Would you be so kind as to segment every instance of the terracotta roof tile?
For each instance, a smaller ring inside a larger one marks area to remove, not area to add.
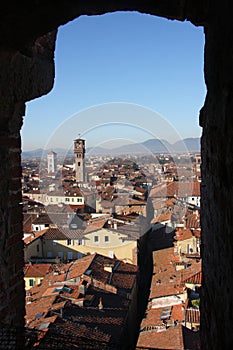
[[[168,182],[170,183],[161,184],[156,186],[152,188],[150,192],[149,197],[159,197],[163,198],[168,197],[166,198],[177,196],[177,197],[196,196],[200,196],[200,183],[198,182]]]
[[[151,221],[152,225],[154,223],[160,222],[167,221],[171,220],[172,214],[169,210],[168,212],[162,213],[160,215],[153,219]]]
[[[183,294],[186,288],[184,287],[186,286],[181,285],[178,283],[162,283],[159,285],[155,285],[151,286],[150,297],[150,299],[154,299],[162,297],[176,295]]]
[[[40,298],[35,300],[31,302],[26,302],[26,317],[27,325],[31,327],[35,327],[35,325],[37,325],[41,323],[41,318],[45,316],[46,313],[47,315],[48,310],[51,306],[56,300],[56,295],[52,296],[51,296],[44,298]]]
[[[95,221],[86,226],[86,228],[83,233],[84,235],[88,233],[94,232],[102,228],[103,228],[106,223],[106,221],[108,220],[105,219],[101,220]]]
[[[141,329],[147,329],[152,326],[160,326],[164,325],[164,322],[161,318],[163,311],[166,307],[160,307],[158,308],[153,308],[147,309],[145,316],[142,321],[141,325]],[[183,304],[179,304],[177,305],[172,305],[170,308],[170,316],[168,320],[172,322],[176,321],[180,322],[184,321],[184,308]]]
[[[154,349],[179,350],[183,350],[184,348],[182,329],[182,326],[178,325],[179,326],[170,327],[167,329],[165,328],[161,331],[155,331],[149,332],[151,331],[140,332],[140,333],[137,344],[137,349],[143,348],[144,349]]]
[[[124,289],[131,290],[133,287],[135,283],[136,278],[138,269],[137,266],[121,262],[118,264],[117,262],[113,270],[111,281],[112,285],[119,289]]]
[[[183,280],[184,283],[196,284],[200,284],[201,286],[202,280],[202,271],[200,271],[192,275],[191,276],[184,279]]]
[[[49,264],[26,264],[24,270],[24,276],[27,277],[43,277],[48,273],[52,271],[52,266]]]
[[[92,262],[95,257],[95,254],[91,254],[81,258],[75,261],[70,264],[68,269],[67,270],[68,272],[66,276],[66,280],[68,281],[78,277],[82,275],[89,269]]]
[[[192,230],[188,229],[178,229],[177,228],[176,233],[174,238],[178,241],[183,241],[189,239],[193,237],[193,233]]]
[[[59,349],[60,344],[63,348],[68,350],[80,348],[85,349],[84,344],[88,344],[88,349],[96,349],[103,350],[105,346],[115,349],[122,348],[119,344],[127,315],[130,302],[122,293],[118,293],[118,291],[125,291],[130,292],[136,278],[137,270],[137,266],[124,263],[116,259],[112,259],[98,254],[92,254],[71,263],[57,266],[53,272],[46,275],[41,285],[32,287],[27,293],[27,302],[26,306],[27,312],[26,319],[29,327],[43,328],[43,336],[38,339],[38,349]],[[79,283],[85,283],[85,295],[79,293]],[[75,282],[70,280],[83,275],[84,281]],[[115,290],[105,288],[106,283],[116,286]],[[84,308],[74,304],[76,300],[84,303]],[[112,267],[112,273],[105,270],[105,266]],[[100,298],[102,301],[103,309],[99,309]],[[53,313],[57,313],[59,317],[52,319]],[[102,283],[97,283],[98,289],[95,285],[95,281]],[[90,278],[89,283],[86,279]],[[60,318],[64,317],[66,321]]]
[[[55,322],[50,325],[48,330],[45,335],[40,342],[37,350],[42,350],[46,349],[51,350],[78,350],[76,349],[103,350],[108,349],[108,345],[111,340],[111,335],[104,333],[97,329],[93,329],[84,324],[75,323],[71,321],[57,318]]]
[[[45,233],[43,237],[43,238],[47,240],[48,239],[50,240],[51,239],[64,240],[68,238],[64,235],[63,231],[62,233],[58,228],[53,228],[49,227],[47,231]]]
[[[160,271],[167,269],[165,268],[171,267],[173,258],[174,258],[174,248],[172,247],[170,248],[163,249],[156,251],[154,251],[153,254],[153,268],[154,272],[162,272]]]
[[[40,237],[42,237],[45,233],[47,231],[47,227],[46,229],[40,231],[36,231],[34,232],[29,236],[25,238],[24,239],[24,244],[28,245],[29,244],[34,241]]]
[[[195,324],[199,324],[200,326],[200,310],[198,309],[188,308],[190,309],[186,309],[185,316],[186,323],[187,322],[194,324],[195,322]]]
[[[189,228],[195,229],[200,228],[200,220],[199,215],[198,215],[194,213],[186,213],[185,221],[186,223],[186,227]]]
[[[191,281],[201,281],[202,275],[201,270],[202,272],[202,265],[201,261],[197,261],[193,260],[191,265],[187,268],[180,271],[182,276],[182,282],[184,282],[188,280]],[[189,283],[193,283],[191,282],[186,282]]]
[[[52,221],[49,215],[45,214],[40,214],[33,222],[33,224],[51,224],[52,222]]]

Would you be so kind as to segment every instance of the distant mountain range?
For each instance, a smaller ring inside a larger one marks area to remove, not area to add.
[[[102,155],[100,156],[109,155],[136,154],[161,153],[187,153],[185,152],[194,153],[200,153],[200,138],[185,138],[187,139],[180,140],[172,144],[165,140],[154,139],[150,139],[141,143],[137,143],[124,145],[113,149],[109,149],[98,147],[92,147],[86,149],[86,154],[95,155]],[[52,150],[45,150],[40,148],[32,151],[26,151],[22,152],[22,158],[41,158],[43,154],[43,156],[47,156],[47,153]],[[73,156],[73,150],[66,150],[61,148],[52,149],[60,156]]]

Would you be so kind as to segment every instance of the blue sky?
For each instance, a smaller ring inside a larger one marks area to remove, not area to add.
[[[198,125],[199,110],[203,106],[206,91],[203,73],[203,62],[204,40],[203,28],[196,27],[188,22],[171,21],[152,16],[135,13],[117,13],[91,17],[83,16],[59,28],[55,54],[56,72],[54,88],[48,95],[27,103],[26,114],[22,131],[23,149],[30,150],[46,146],[52,138],[54,143],[50,147],[66,147],[79,133],[86,138],[88,146],[96,145],[114,139],[118,139],[119,143],[142,141],[153,135],[164,138],[173,143],[180,138],[191,137],[200,137],[201,129]],[[155,118],[150,118],[151,111],[155,111]],[[119,102],[121,107],[125,104],[125,110],[119,109]],[[93,131],[98,128],[98,138]],[[135,112],[135,104],[140,113]],[[170,133],[166,131],[168,124],[170,129]],[[127,129],[126,124],[132,126]]]

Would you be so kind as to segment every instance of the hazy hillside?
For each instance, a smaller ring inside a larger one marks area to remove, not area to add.
[[[150,139],[141,143],[137,143],[126,145],[121,146],[113,149],[107,149],[99,147],[92,147],[86,149],[86,154],[93,155],[107,155],[134,154],[157,153],[171,153],[169,152],[182,153],[186,152],[195,153],[200,153],[200,138],[185,138],[187,139],[177,141],[176,143],[172,144],[165,140],[154,139]],[[22,158],[41,158],[43,154],[45,157],[50,150],[44,150],[40,148],[32,151],[26,151],[22,152]],[[60,156],[71,155],[73,154],[73,150],[68,150],[57,148],[52,150]]]

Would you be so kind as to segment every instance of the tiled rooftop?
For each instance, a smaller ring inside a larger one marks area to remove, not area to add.
[[[183,282],[185,283],[196,284],[201,285],[202,281],[202,271],[200,271],[196,273],[191,275],[191,276],[184,278],[183,277]],[[201,266],[200,267],[201,269]]]
[[[67,270],[68,272],[66,276],[66,280],[68,281],[83,275],[89,268],[92,262],[95,257],[95,254],[91,254],[84,257],[75,261],[70,264]]]
[[[91,350],[102,350],[109,349],[109,344],[111,341],[111,335],[104,333],[97,329],[92,329],[87,325],[74,322],[57,318],[54,322],[49,325],[49,328],[38,347],[36,348],[39,350],[82,350],[86,349]]]
[[[29,236],[25,238],[24,239],[24,244],[27,245],[34,241],[35,240],[39,237],[43,236],[44,234],[47,230],[47,228],[45,229],[40,231],[36,231],[34,232]]]
[[[45,233],[43,237],[45,238],[43,239],[52,239],[61,240],[74,239],[79,239],[83,237],[83,234],[81,230],[74,230],[59,228],[54,228],[50,227]]]
[[[200,183],[198,182],[171,182],[156,186],[152,188],[149,195],[151,198],[156,197],[163,197],[161,198],[168,197],[166,198],[177,196],[177,197],[196,196],[200,196]]]
[[[167,329],[164,326],[163,330],[159,331],[150,331],[140,332],[139,338],[138,340],[136,349],[160,349],[165,350],[163,349],[170,350],[184,350],[183,336],[182,331],[182,326],[178,325],[177,326],[171,327]]]
[[[189,308],[190,309],[186,309],[185,315],[185,319],[187,323],[188,322],[192,324],[195,324],[200,325],[200,311],[199,309]]]
[[[178,241],[183,241],[189,239],[191,239],[193,237],[193,233],[192,230],[188,229],[177,229],[176,232],[174,239]]]
[[[24,270],[24,276],[27,277],[43,277],[48,273],[52,271],[52,266],[49,264],[26,264]]]
[[[67,346],[69,345],[69,350],[74,349],[105,349],[105,345],[112,349],[120,349],[119,340],[122,339],[122,333],[125,326],[126,317],[128,313],[130,302],[122,293],[110,292],[100,287],[107,283],[114,285],[119,290],[127,290],[129,293],[134,285],[137,272],[137,267],[133,265],[129,264],[97,254],[89,255],[69,264],[57,267],[54,272],[46,275],[41,285],[32,287],[27,293],[26,304],[26,319],[28,328],[34,327],[38,330],[42,330],[43,332],[38,341],[38,349],[58,349],[61,344],[68,350]],[[84,282],[80,281],[70,285],[70,279],[84,275]],[[91,283],[95,280],[102,282],[98,288]],[[104,270],[105,266],[112,267],[112,273]],[[84,306],[79,306],[74,304],[82,300]],[[86,285],[79,291],[79,285],[83,283]],[[85,274],[91,280],[85,283]],[[88,348],[83,345],[88,343]]]
[[[141,324],[141,330],[145,329],[149,329],[151,327],[159,326],[163,326],[165,318],[162,317],[164,309],[169,309],[169,307],[160,307],[158,308],[151,308],[147,309],[147,310]],[[170,322],[174,322],[175,321],[180,322],[184,321],[184,308],[183,304],[178,304],[180,305],[172,305],[170,308],[170,317],[166,318],[166,321]]]
[[[100,220],[92,222],[88,225],[86,227],[83,233],[85,234],[89,233],[94,232],[104,227],[106,223],[107,220],[105,219],[101,220]]]
[[[40,214],[33,222],[33,224],[41,225],[42,224],[49,224],[53,223],[49,215],[45,214]]]

